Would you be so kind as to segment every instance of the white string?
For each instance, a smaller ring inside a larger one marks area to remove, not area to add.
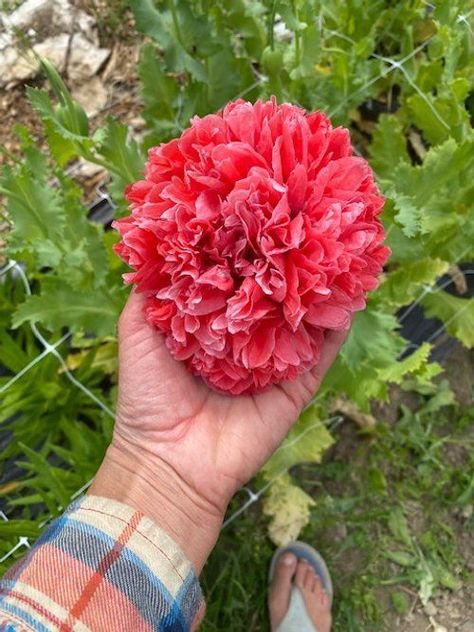
[[[92,400],[105,412],[114,419],[114,412],[92,392],[72,375],[64,359],[58,351],[56,347],[72,334],[67,334],[54,344],[52,345],[44,338],[34,323],[30,323],[31,330],[44,349],[35,361],[31,362],[19,372],[23,375],[42,358],[51,353],[60,363],[67,378],[88,397]],[[18,273],[24,285],[25,292],[29,297],[31,294],[31,288],[27,277],[22,267],[16,262],[11,262]],[[13,377],[9,382],[0,389],[0,392],[4,392],[6,388],[16,381]]]
[[[327,114],[331,118],[355,96],[363,92],[368,88],[381,79],[385,77],[397,68],[401,70],[404,64],[415,56],[429,44],[433,36],[432,36],[399,61],[391,60],[392,63],[377,76],[366,83],[366,84],[349,95]],[[376,56],[373,53],[372,56]]]
[[[252,505],[257,502],[266,491],[290,469],[287,467],[281,470],[278,474],[264,484],[257,492],[253,492],[246,487],[241,489],[244,490],[248,493],[249,497],[247,501],[225,520],[221,529],[224,529],[243,513]],[[282,445],[276,450],[275,454],[288,449],[293,446],[298,442],[309,432],[318,426],[329,424],[332,422],[341,422],[343,418],[340,414],[324,420],[319,420],[312,424],[298,435],[292,440]]]

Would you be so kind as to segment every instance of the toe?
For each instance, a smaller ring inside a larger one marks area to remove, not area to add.
[[[312,566],[308,564],[306,573],[304,586],[308,591],[312,591],[315,577],[315,573],[313,568]]]
[[[300,559],[297,565],[295,577],[294,582],[297,587],[301,589],[305,587],[306,576],[308,568],[308,563],[304,560]]]
[[[292,581],[294,576],[297,563],[296,555],[290,553],[286,553],[277,560],[274,577],[270,587],[268,599],[268,604],[272,626],[272,629],[276,629],[288,610]]]
[[[295,572],[295,569],[297,560],[295,555],[291,553],[286,553],[280,557],[277,562],[274,577],[271,586],[271,592],[279,592],[282,590],[290,590],[291,585],[291,581]]]
[[[319,577],[313,568],[313,571],[311,579],[311,585],[310,585],[312,593],[316,594],[318,587],[320,583]]]

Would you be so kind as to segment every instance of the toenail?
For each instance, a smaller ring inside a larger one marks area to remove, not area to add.
[[[289,553],[286,554],[282,556],[282,563],[287,566],[289,566],[293,564],[295,560],[295,556],[293,554]]]

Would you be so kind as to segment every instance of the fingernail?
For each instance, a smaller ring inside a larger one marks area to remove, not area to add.
[[[294,555],[290,553],[286,553],[282,558],[282,563],[287,566],[289,566],[293,564],[295,559]]]

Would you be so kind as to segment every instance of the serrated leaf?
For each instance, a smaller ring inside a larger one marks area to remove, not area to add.
[[[186,49],[194,43],[186,40],[186,35],[191,34],[196,41],[200,37],[209,38],[209,34],[205,28],[206,22],[198,17],[192,16],[189,8],[186,3],[179,3],[179,7],[173,7],[174,15],[169,10],[155,7],[152,0],[135,0],[130,4],[133,12],[137,29],[142,33],[152,38],[165,52],[165,59],[170,71],[187,71],[196,81],[207,82],[207,73],[205,67]],[[194,22],[191,28],[190,22]]]
[[[163,62],[158,59],[156,46],[148,43],[142,46],[138,68],[139,76],[141,80],[141,94],[145,106],[143,115],[151,128],[156,126],[157,121],[166,121],[168,126],[168,133],[163,140],[178,132],[178,124],[176,120],[175,101],[180,93],[176,78],[166,75]]]
[[[443,321],[447,331],[452,335],[459,339],[466,347],[470,348],[474,347],[474,298],[462,298],[456,297],[444,291],[440,291],[429,294],[422,299],[421,303],[425,310],[428,317],[436,317]]]
[[[65,326],[74,332],[81,330],[94,333],[99,336],[113,335],[120,308],[120,301],[114,296],[109,295],[105,289],[101,291],[82,293],[75,291],[67,285],[48,279],[43,282],[41,295],[33,295],[28,297],[25,302],[19,305],[13,315],[13,327],[19,327],[23,322],[39,323],[51,331],[58,331]]]
[[[44,120],[44,128],[48,144],[51,154],[59,166],[65,166],[67,163],[78,155],[78,151],[76,146],[72,140],[64,137],[57,131],[51,120]]]
[[[377,126],[373,134],[373,138],[369,150],[372,158],[371,165],[379,177],[390,179],[393,169],[401,162],[409,163],[410,161],[406,145],[406,140],[403,131],[402,125],[397,117],[393,115],[384,114],[379,117]]]
[[[401,339],[395,336],[395,331],[398,327],[398,322],[393,315],[370,309],[360,312],[356,316],[349,336],[340,353],[341,357],[345,364],[350,370],[355,371],[365,362],[369,362],[372,368],[383,367],[388,365],[395,361],[402,349]]]
[[[57,115],[48,94],[46,90],[28,87],[27,92],[28,98],[34,109],[38,111],[43,121],[49,121],[59,135],[69,141],[73,141],[77,143],[79,147],[88,148],[92,148],[94,144],[93,139],[85,135],[77,133],[69,129],[63,123],[61,117]]]
[[[298,422],[294,425],[284,441],[266,464],[262,470],[267,479],[271,479],[297,464],[306,462],[319,463],[325,451],[335,442],[326,427],[319,417],[317,407],[312,405],[300,415]]]
[[[43,239],[50,239],[56,243],[61,240],[65,221],[64,210],[58,192],[52,187],[41,182],[34,180],[24,164],[15,171],[5,168],[0,189],[7,199],[7,208],[13,223],[13,228],[9,236],[16,248],[24,246],[25,242],[32,242]]]
[[[269,538],[278,546],[283,546],[296,539],[304,526],[310,521],[310,510],[315,504],[314,500],[300,488],[293,484],[289,476],[285,475],[277,479],[272,485],[264,498],[263,513],[271,519],[268,528]]]
[[[216,54],[208,58],[209,87],[208,91],[209,109],[216,110],[222,107],[240,91],[242,67],[231,48],[224,48]]]
[[[397,269],[389,273],[383,280],[377,294],[378,298],[395,306],[401,306],[406,305],[415,300],[420,296],[424,286],[432,286],[438,277],[445,273],[449,267],[449,262],[436,258],[425,257],[416,261],[404,264]]]
[[[404,378],[408,375],[419,371],[428,361],[431,350],[431,345],[428,343],[423,343],[419,348],[404,359],[393,364],[379,371],[379,378],[390,383],[401,384]]]
[[[389,181],[384,182],[384,189],[387,195],[392,198],[397,212],[395,218],[401,226],[404,232],[409,238],[421,233],[432,233],[434,228],[433,224],[437,223],[436,229],[443,230],[442,222],[450,217],[445,215],[452,204],[453,195],[458,195],[458,181],[461,174],[467,174],[474,163],[474,141],[467,141],[458,145],[454,139],[448,139],[445,143],[431,149],[427,152],[422,165],[414,167],[406,163],[401,163],[395,168]],[[440,197],[446,208],[441,218],[438,209]]]
[[[422,130],[424,136],[428,142],[434,145],[444,142],[451,136],[458,141],[462,141],[465,137],[466,132],[469,126],[468,120],[469,120],[468,114],[463,105],[459,105],[454,96],[450,97],[441,97],[435,98],[430,95],[425,95],[415,94],[407,99],[407,106],[416,126]]]
[[[124,187],[140,178],[142,174],[144,165],[144,159],[135,140],[129,137],[129,131],[126,125],[118,123],[110,117],[108,117],[106,127],[106,136],[98,149],[99,153],[107,159],[116,177],[115,182],[115,190],[114,192],[117,197],[122,197]]]
[[[395,211],[396,211],[395,218],[402,228],[405,235],[410,238],[414,237],[422,231],[423,219],[422,210],[413,202],[412,198],[399,192],[395,188],[391,188],[386,191],[386,195],[393,200]]]
[[[38,268],[49,267],[56,268],[60,263],[64,253],[56,244],[49,239],[42,239],[35,242],[35,246]]]
[[[469,141],[458,145],[454,139],[449,139],[444,143],[429,150],[426,155],[422,165],[414,167],[403,163],[398,165],[393,174],[393,181],[397,191],[412,198],[414,203],[420,207],[427,206],[431,197],[438,195],[441,186],[454,180],[474,162],[474,141]]]

